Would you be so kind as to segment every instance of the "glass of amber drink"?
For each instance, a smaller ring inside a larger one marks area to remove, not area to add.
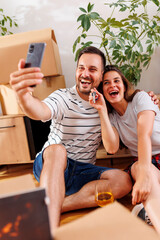
[[[96,202],[98,206],[103,207],[110,203],[111,203],[115,200],[114,199],[110,185],[108,181],[107,180],[98,180],[95,187],[95,202]],[[103,182],[105,181],[105,183]]]

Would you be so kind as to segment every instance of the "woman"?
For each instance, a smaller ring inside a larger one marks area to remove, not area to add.
[[[134,184],[132,192],[132,204],[143,203],[144,206],[153,224],[160,234],[160,212],[159,208],[160,200],[160,126],[160,112],[158,106],[154,104],[149,96],[146,92],[135,90],[131,96],[129,96],[129,83],[120,70],[113,66],[106,66],[104,73],[102,86],[103,90],[103,95],[95,89],[91,90],[96,92],[96,99],[95,104],[91,93],[89,100],[91,105],[97,109],[99,113],[101,121],[102,137],[103,143],[105,148],[108,153],[115,153],[119,147],[119,137],[124,144],[128,147],[132,155],[135,156],[135,161],[130,167],[131,175],[135,183]]]

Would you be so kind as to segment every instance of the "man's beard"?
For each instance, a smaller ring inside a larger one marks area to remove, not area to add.
[[[91,91],[91,88],[89,91],[85,91],[81,89],[79,85],[77,83],[76,87],[78,88],[79,92],[85,95],[89,96],[89,95]]]
[[[84,78],[79,77],[81,78],[77,79],[79,80],[76,86],[77,86],[78,89],[80,93],[84,94],[88,96],[89,96],[89,95],[91,91],[91,87],[88,91],[83,90],[85,89],[82,90],[80,86],[81,86],[82,83],[81,82],[82,78],[84,80],[90,80],[91,81],[90,85],[90,87],[92,83],[92,79],[88,77]]]
[[[89,96],[89,95],[91,91],[90,89],[88,92],[82,91],[81,90],[79,86],[77,84],[77,87],[80,93],[83,93],[85,95]]]

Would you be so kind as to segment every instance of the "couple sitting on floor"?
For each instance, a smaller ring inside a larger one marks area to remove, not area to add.
[[[158,195],[160,188],[159,158],[160,148],[160,115],[158,106],[153,103],[150,96],[144,92],[134,92],[134,95],[128,96],[129,85],[127,80],[119,70],[113,66],[106,66],[106,60],[104,54],[98,49],[94,47],[87,47],[80,52],[77,63],[76,76],[76,85],[71,88],[57,90],[42,101],[32,96],[34,88],[30,86],[41,84],[43,76],[39,68],[24,68],[25,64],[25,60],[20,60],[18,70],[10,75],[10,83],[16,94],[20,105],[24,113],[32,119],[46,121],[51,120],[50,132],[47,140],[43,147],[41,152],[37,154],[34,164],[34,174],[41,186],[46,188],[46,192],[50,199],[49,210],[49,215],[52,233],[59,224],[61,212],[88,207],[92,207],[96,206],[95,199],[95,185],[98,180],[104,186],[106,180],[110,183],[115,200],[122,197],[131,191],[133,182],[132,199],[132,204],[143,203],[156,229],[160,229],[160,213],[153,211],[151,201],[154,196],[159,202],[160,196]],[[130,168],[126,171],[104,167],[95,166],[96,156],[96,151],[102,139],[106,152],[113,153],[119,149],[119,137],[130,150],[132,154],[137,158]],[[95,101],[93,101],[93,96],[92,92],[95,92]],[[155,221],[155,215],[157,215],[159,222]]]

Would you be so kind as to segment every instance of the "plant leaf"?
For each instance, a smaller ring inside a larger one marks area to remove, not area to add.
[[[146,43],[147,44],[153,42],[151,40],[147,40]]]
[[[74,53],[77,45],[80,41],[81,37],[79,35],[73,45],[73,53]]]
[[[123,12],[126,11],[127,7],[128,6],[124,6],[120,8],[119,11]]]
[[[139,46],[140,52],[143,52],[143,47],[140,41],[138,39],[137,44],[138,48]]]
[[[93,19],[94,20],[99,18],[99,14],[95,12],[93,12],[89,14],[90,19]]]
[[[144,8],[147,4],[147,0],[143,0],[142,3],[142,4]]]
[[[87,11],[83,8],[79,8],[82,12],[87,13]]]
[[[88,13],[91,12],[94,6],[94,4],[89,3],[87,7]]]
[[[86,14],[83,14],[79,16],[77,20],[77,23],[79,21],[83,21],[84,17],[85,19]]]
[[[82,34],[81,36],[82,38],[86,38],[87,36],[87,34]]]
[[[116,44],[116,40],[112,40],[110,44],[109,48],[115,48]]]
[[[102,46],[107,46],[108,44],[108,39],[105,39],[102,44],[104,45]]]
[[[143,67],[147,67],[145,66],[149,65],[149,61],[145,61],[147,62],[144,62]]]
[[[160,5],[159,1],[157,0],[151,0],[152,2],[158,6]]]
[[[91,25],[89,17],[86,15],[85,16],[82,21],[82,27],[87,31],[88,31]]]
[[[149,44],[147,48],[147,52],[150,52],[152,48],[152,44]]]

